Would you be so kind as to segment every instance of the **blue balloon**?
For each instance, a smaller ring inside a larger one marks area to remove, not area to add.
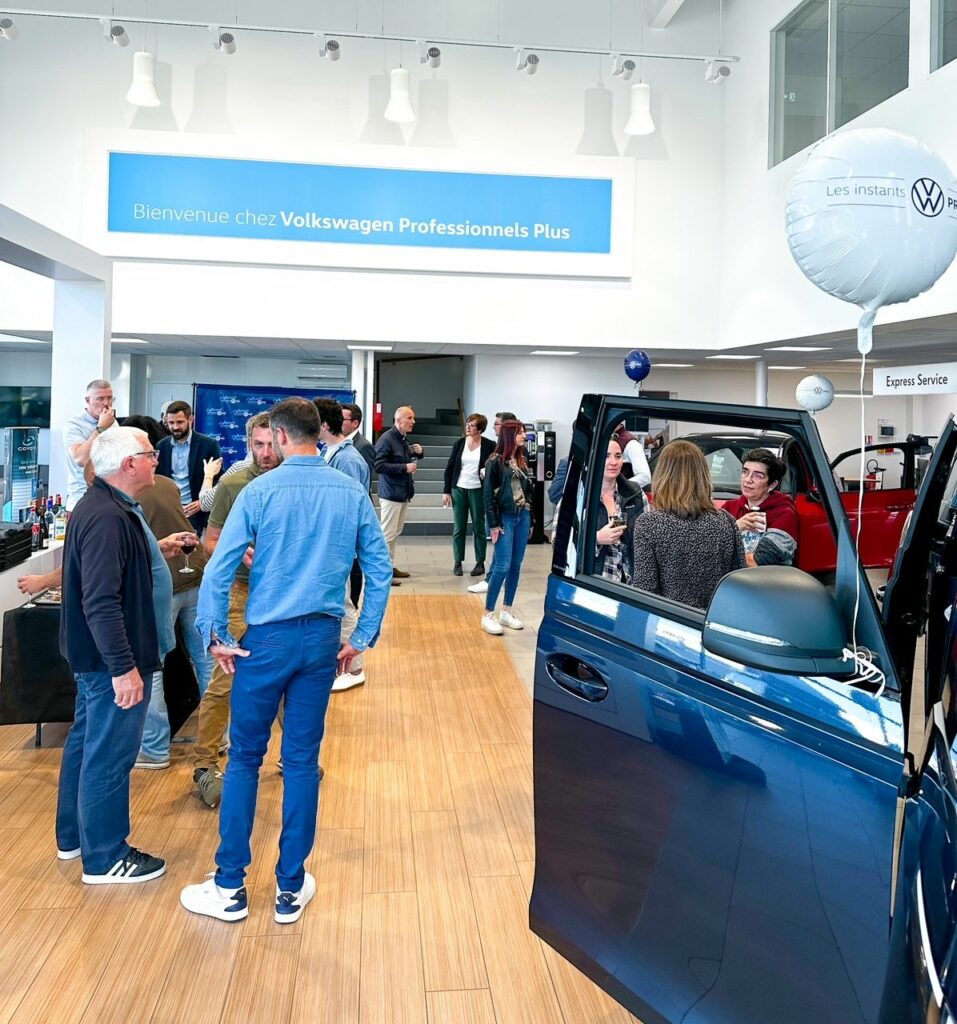
[[[643,381],[648,375],[651,369],[651,361],[646,351],[635,349],[628,353],[624,360],[624,368],[627,376],[636,383]]]

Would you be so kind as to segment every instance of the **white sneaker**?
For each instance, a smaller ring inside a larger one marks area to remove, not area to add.
[[[504,632],[502,625],[496,620],[493,613],[488,612],[482,616],[481,624],[481,628],[486,632],[492,635],[502,635]]]
[[[306,871],[302,888],[297,892],[281,891],[277,884],[275,922],[282,924],[293,923],[300,918],[306,905],[312,900],[316,892],[315,878]]]
[[[499,622],[504,626],[514,630],[520,630],[524,628],[523,622],[508,611],[502,610],[499,616]]]
[[[481,594],[487,592],[488,588],[488,584],[486,580],[483,580],[478,583],[468,586],[468,592],[476,594]]]
[[[248,902],[245,885],[233,891],[219,887],[215,880],[215,874],[211,874],[203,883],[186,886],[181,892],[180,901],[183,907],[193,913],[205,915],[226,921],[242,920],[248,916]]]
[[[364,669],[360,669],[353,672],[344,672],[337,675],[331,689],[332,692],[341,692],[352,688],[364,684],[366,680]]]
[[[81,856],[81,848],[77,848],[69,850],[57,849],[57,858],[65,861],[77,859]]]

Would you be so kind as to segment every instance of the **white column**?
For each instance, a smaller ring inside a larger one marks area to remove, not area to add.
[[[72,280],[56,280],[54,287],[54,312],[51,379],[50,493],[67,493],[67,482],[62,432],[65,422],[83,411],[85,391],[88,382],[95,379],[110,379],[111,321],[111,282]]]
[[[375,354],[372,350],[362,353],[366,356],[365,377],[365,405],[362,404],[364,429],[363,434],[367,439],[372,440],[372,416],[376,399],[375,388]]]
[[[755,406],[764,407],[768,406],[768,387],[767,364],[766,360],[762,358],[757,360],[754,365],[755,371]]]
[[[367,404],[366,397],[365,363],[366,351],[353,350],[351,354],[352,359],[351,372],[351,387],[355,392],[355,402],[363,411],[365,417]]]

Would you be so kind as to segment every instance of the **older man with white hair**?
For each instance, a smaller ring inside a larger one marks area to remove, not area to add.
[[[410,406],[401,406],[395,410],[393,427],[383,432],[375,444],[375,469],[378,475],[378,494],[381,525],[393,563],[393,586],[400,585],[399,580],[407,577],[411,574],[394,566],[395,546],[404,526],[409,503],[414,495],[414,477],[417,467],[415,459],[423,455],[422,445],[408,442],[408,437],[415,424],[415,412]]]
[[[171,616],[172,581],[163,554],[180,553],[190,533],[178,533],[157,541],[146,524],[136,497],[153,485],[157,455],[144,431],[117,426],[95,438],[89,450],[95,474],[92,486],[75,505],[64,548],[60,648],[75,676],[77,692],[74,720],[64,748],[60,772],[56,827],[58,858],[68,860],[82,857],[85,884],[138,883],[158,877],[165,872],[165,861],[129,846],[129,778],[140,746],[153,673],[160,671],[165,653],[173,647]]]

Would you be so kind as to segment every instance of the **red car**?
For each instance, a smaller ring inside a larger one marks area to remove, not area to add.
[[[711,470],[715,504],[719,507],[740,495],[740,474],[744,457],[753,448],[764,447],[784,460],[788,468],[780,490],[793,498],[797,507],[799,523],[797,567],[822,577],[835,570],[837,546],[800,447],[786,434],[698,433],[683,436],[703,450]],[[908,513],[913,509],[919,484],[917,456],[930,453],[926,438],[867,446],[863,501],[863,522],[861,560],[866,568],[891,569]],[[852,449],[837,456],[830,465],[841,494],[841,501],[855,537],[859,497],[859,449]],[[653,472],[656,453],[649,460]]]

